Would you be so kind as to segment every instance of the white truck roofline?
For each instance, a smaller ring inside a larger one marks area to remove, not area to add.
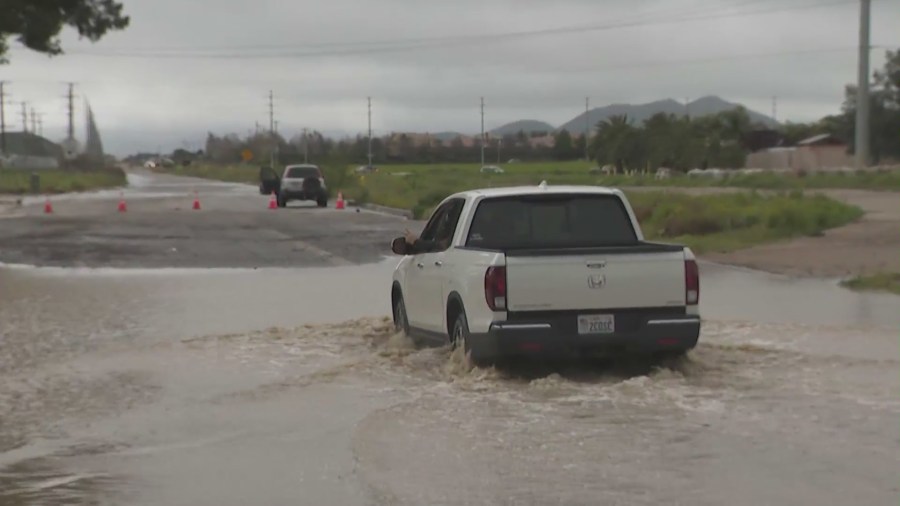
[[[454,198],[500,197],[504,196],[527,195],[546,194],[587,193],[611,195],[615,194],[617,195],[623,193],[619,189],[601,186],[585,185],[563,185],[555,186],[547,185],[546,187],[536,186],[521,186],[489,188],[469,190],[457,193],[447,197],[447,200]]]

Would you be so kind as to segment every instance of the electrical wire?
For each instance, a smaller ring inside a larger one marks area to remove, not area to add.
[[[464,36],[448,36],[424,38],[391,39],[378,41],[317,44],[302,46],[282,46],[287,51],[245,52],[199,52],[195,51],[173,52],[148,52],[129,50],[112,50],[108,51],[78,50],[66,52],[71,55],[122,58],[187,59],[252,59],[275,58],[302,58],[332,56],[346,56],[476,45],[481,45],[488,42],[500,42],[546,36],[596,32],[629,28],[737,17],[753,16],[853,4],[858,0],[831,0],[826,2],[742,11],[727,11],[679,16],[671,16],[639,21],[630,21],[593,25],[580,25],[513,32]]]

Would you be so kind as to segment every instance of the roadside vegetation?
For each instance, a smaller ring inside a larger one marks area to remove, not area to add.
[[[859,291],[879,291],[888,292],[900,295],[900,273],[880,273],[866,276],[859,276],[842,282],[842,285],[848,288]]]
[[[620,187],[713,187],[770,190],[856,189],[876,191],[900,191],[900,167],[894,170],[823,173],[766,172],[726,174],[720,177],[676,175],[658,180],[653,174],[603,174],[591,169],[593,165],[582,161],[517,163],[500,165],[504,174],[482,174],[478,163],[386,165],[378,167],[378,173],[364,175],[365,186],[350,168],[342,169],[341,162],[329,160],[320,165],[326,173],[331,188],[352,192],[364,186],[373,187],[392,186],[404,194],[423,186],[443,187],[457,181],[464,187],[538,183],[542,178],[557,184],[587,184]],[[243,164],[226,165],[195,163],[190,165],[155,169],[171,174],[253,184],[258,184],[259,165]],[[399,195],[398,200],[409,199],[412,195]],[[407,201],[397,207],[412,208]]]
[[[736,180],[752,191],[696,196],[661,190],[627,191],[628,186],[675,186],[679,182],[684,186],[714,186],[716,182],[724,186],[728,180],[711,180],[707,178],[688,178],[661,180],[636,176],[605,176],[588,173],[585,162],[565,164],[539,163],[510,165],[504,174],[481,174],[477,164],[382,166],[376,174],[354,174],[340,159],[321,165],[333,197],[341,190],[345,198],[360,204],[370,203],[410,211],[415,219],[426,219],[437,205],[448,195],[471,188],[519,185],[536,185],[545,179],[551,184],[596,184],[625,188],[628,195],[648,239],[686,243],[699,252],[726,252],[754,245],[802,236],[816,236],[828,229],[847,224],[861,217],[863,213],[860,209],[820,195],[805,195],[796,182],[810,182],[816,178],[793,178],[797,181],[783,182],[785,176],[749,175]],[[257,184],[258,168],[249,165],[223,167],[193,165],[166,170],[172,173]],[[823,178],[815,188],[827,188],[831,180]],[[776,192],[764,195],[752,188],[770,188]],[[757,186],[750,182],[767,182]]]
[[[821,195],[807,196],[797,190],[787,194],[763,195],[754,192],[696,196],[658,192],[626,192],[647,239],[688,244],[697,253],[726,252],[766,243],[803,236],[819,236],[826,230],[850,223],[864,215],[862,210]]]
[[[44,170],[36,172],[40,177],[40,194],[55,194],[73,192],[80,192],[120,187],[127,183],[126,174],[119,167],[93,170]],[[31,170],[0,170],[0,194],[10,194],[21,195],[31,193]]]
[[[755,191],[696,196],[663,191],[626,191],[648,239],[686,243],[699,252],[726,252],[758,244],[801,236],[821,235],[825,230],[847,224],[861,217],[863,210],[820,195],[807,196],[801,190],[781,191],[766,196]],[[470,188],[524,184],[538,184],[542,178],[527,174],[511,175],[472,176],[464,170],[448,170],[429,175],[414,169],[402,176],[386,172],[362,177],[358,185],[347,190],[344,195],[363,203],[369,202],[385,206],[410,210],[415,218],[425,219],[438,203],[449,194]],[[570,175],[550,179],[550,183],[597,184],[596,177],[585,175]]]

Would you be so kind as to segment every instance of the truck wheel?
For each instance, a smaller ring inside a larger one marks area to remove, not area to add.
[[[402,294],[400,295],[394,305],[393,312],[395,331],[400,332],[402,331],[405,335],[409,335],[409,325],[404,302]]]
[[[283,197],[279,195],[277,198],[277,203],[278,207],[282,208],[286,207],[287,202]]]
[[[489,365],[490,361],[487,357],[483,357],[472,348],[470,334],[466,316],[464,311],[461,310],[455,321],[453,328],[453,332],[451,336],[451,345],[454,349],[459,346],[463,346],[465,352],[470,358],[473,364],[477,366],[482,366]]]
[[[317,200],[317,206],[323,208],[327,206],[327,198],[321,197]]]

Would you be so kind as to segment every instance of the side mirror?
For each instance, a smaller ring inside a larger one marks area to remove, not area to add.
[[[409,246],[404,237],[398,237],[393,240],[391,244],[391,249],[394,254],[401,255],[407,255],[409,251]]]

